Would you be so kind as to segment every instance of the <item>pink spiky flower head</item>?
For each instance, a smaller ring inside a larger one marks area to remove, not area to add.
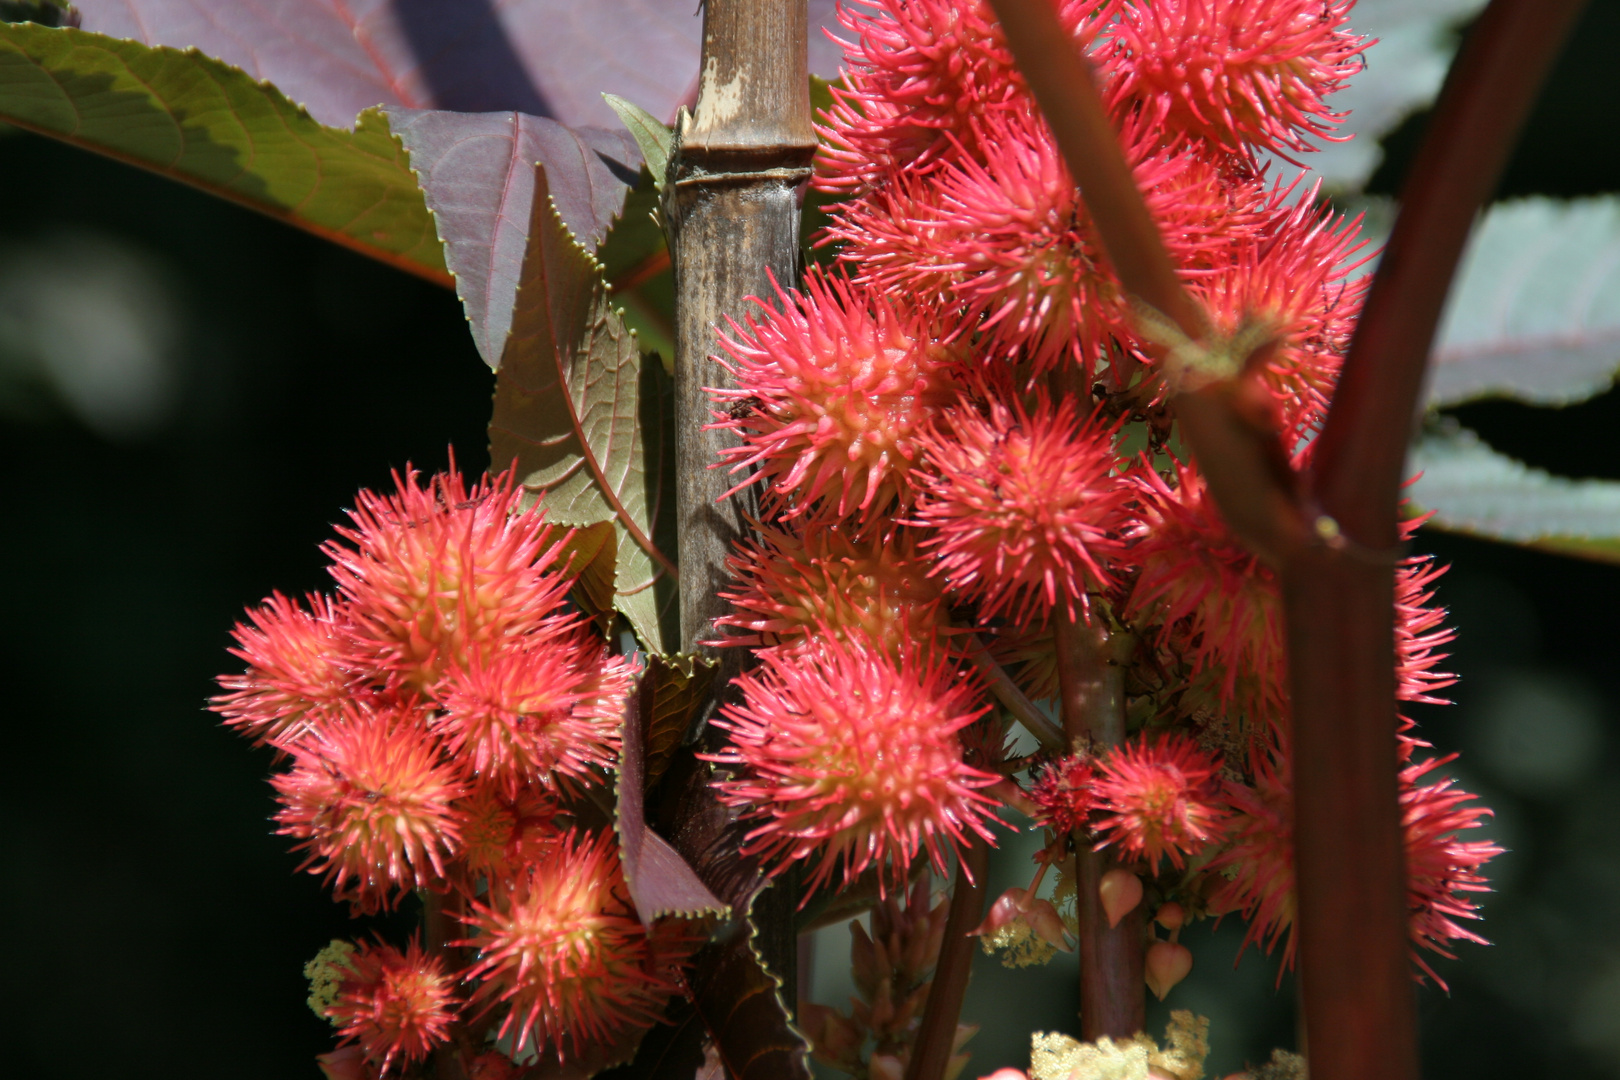
[[[542,788],[528,786],[509,798],[493,784],[480,784],[454,806],[460,823],[461,852],[453,871],[457,884],[469,895],[477,895],[482,880],[513,881],[539,862],[566,833],[558,819],[560,808],[553,796]]]
[[[1096,825],[1102,844],[1112,844],[1129,857],[1144,858],[1156,873],[1162,856],[1168,856],[1173,866],[1183,868],[1185,856],[1197,853],[1217,837],[1225,815],[1218,793],[1218,761],[1188,736],[1177,733],[1151,739],[1144,737],[1116,747],[1098,762],[1093,791],[1101,817]]]
[[[445,1042],[459,1003],[454,993],[454,979],[445,973],[441,959],[427,956],[414,940],[403,953],[391,945],[363,943],[346,960],[348,970],[327,1013],[339,1027],[343,1043],[358,1043],[367,1061],[376,1066],[380,1075],[387,1075],[392,1065],[408,1066],[425,1059],[433,1048]]]
[[[332,541],[322,548],[333,561],[332,573],[351,608],[356,660],[389,673],[392,683],[417,692],[429,692],[453,662],[466,665],[474,655],[487,662],[499,645],[532,632],[556,617],[569,582],[551,567],[557,557],[539,509],[522,510],[523,491],[514,486],[511,472],[496,480],[484,479],[469,491],[459,473],[438,474],[422,485],[417,471],[408,469],[391,497],[362,490],[350,515],[354,525],[337,530],[353,547]]]
[[[1052,762],[1045,767],[1030,790],[1029,797],[1040,810],[1040,823],[1062,835],[1089,828],[1090,814],[1097,804],[1094,786],[1097,776],[1094,760],[1086,755],[1071,754]]]
[[[789,517],[801,515],[820,503],[839,518],[856,513],[863,522],[912,498],[910,471],[920,455],[918,436],[937,412],[955,398],[957,353],[931,317],[901,309],[892,299],[821,274],[811,274],[802,293],[778,292],[780,311],[762,303],[746,331],[732,323],[736,336],[721,339],[733,358],[737,388],[710,392],[723,407],[740,406],[717,423],[740,434],[743,444],[722,452],[733,472],[755,469],[738,488],[763,477]]]
[[[925,544],[939,558],[934,573],[943,574],[958,593],[980,603],[983,618],[1005,611],[1021,623],[1033,616],[1043,621],[1053,609],[1089,612],[1087,592],[1112,584],[1108,560],[1119,554],[1130,488],[1114,475],[1116,427],[1095,416],[1081,417],[1070,398],[1055,408],[1043,395],[1033,413],[992,400],[984,413],[968,405],[951,411],[924,443],[931,475],[914,520],[937,531]]]
[[[1094,224],[1045,124],[1033,110],[987,119],[979,143],[983,161],[961,154],[934,177],[899,176],[867,198],[846,204],[829,227],[828,236],[844,242],[841,258],[855,268],[858,279],[882,290],[967,306],[973,320],[981,323],[989,356],[1029,362],[1037,373],[1051,369],[1067,357],[1091,370],[1104,349],[1116,339],[1130,339],[1131,318],[1123,288],[1108,261]],[[1138,185],[1173,257],[1183,266],[1208,262],[1219,249],[1256,227],[1250,212],[1237,213],[1215,168],[1189,152],[1166,153],[1146,126],[1129,118],[1120,139]]]
[[[459,828],[453,804],[465,791],[452,766],[443,760],[417,705],[384,701],[365,706],[347,705],[341,715],[290,749],[295,762],[288,772],[271,778],[282,807],[275,816],[280,833],[301,840],[295,849],[309,852],[304,865],[332,881],[336,896],[353,900],[362,910],[374,910],[398,890],[434,885],[445,877],[445,861],[459,849]]]
[[[486,660],[474,656],[469,664],[452,666],[438,689],[442,710],[432,720],[433,731],[444,738],[449,749],[469,763],[476,775],[514,796],[525,784],[566,787],[595,779],[595,770],[609,767],[617,757],[624,701],[634,673],[623,658],[609,656],[601,639],[584,627],[536,634]]]
[[[715,782],[723,801],[759,823],[748,833],[743,853],[761,856],[772,874],[820,853],[807,883],[810,890],[828,881],[841,862],[845,883],[874,866],[883,889],[903,883],[909,864],[925,848],[937,870],[944,872],[943,844],[961,847],[970,831],[988,839],[991,801],[979,791],[999,778],[965,763],[959,733],[987,710],[974,707],[975,686],[940,658],[890,660],[871,646],[831,639],[819,650],[765,653],[761,667],[741,678],[743,704],[725,707],[717,725],[731,734],[730,746],[710,760],[739,768],[736,777]]]
[[[897,169],[926,170],[956,146],[973,139],[975,118],[1006,111],[1030,110],[1030,96],[987,0],[861,0],[871,13],[840,2],[838,16],[852,38],[846,44],[844,87],[833,86],[834,103],[817,127],[824,140],[818,160],[818,186],[830,191],[858,191]],[[1079,50],[1084,50],[1117,0],[1056,0],[1059,19]]]
[[[492,893],[488,905],[474,901],[466,922],[477,935],[458,944],[476,947],[479,959],[468,969],[467,979],[482,981],[472,999],[489,1009],[500,1003],[507,1008],[498,1032],[500,1038],[512,1038],[515,1052],[550,1050],[561,1061],[593,1044],[607,1043],[623,1031],[655,1023],[667,999],[677,988],[666,970],[673,960],[672,943],[648,934],[632,910],[611,832],[593,835],[571,833],[552,846],[544,860],[507,888]]]
[[[1347,30],[1350,3],[1345,0],[1159,0],[1123,5],[1119,21],[1110,27],[1111,50],[1105,66],[1116,76],[1120,95],[1135,99],[1155,126],[1201,139],[1230,154],[1243,154],[1254,146],[1283,154],[1313,150],[1312,137],[1328,138],[1343,114],[1332,112],[1324,101],[1362,68],[1361,54],[1369,42]]]
[[[743,632],[723,639],[724,643],[758,647],[812,645],[823,632],[845,640],[852,632],[892,657],[909,648],[931,645],[949,632],[949,617],[943,606],[941,584],[929,576],[925,562],[917,556],[915,532],[903,528],[862,538],[850,537],[847,527],[809,522],[798,535],[765,527],[757,542],[747,542],[727,561],[732,574],[742,580],[732,591],[720,594],[733,603],[733,613],[716,620],[717,625]]]
[[[1160,642],[1188,663],[1193,674],[1213,681],[1222,706],[1238,701],[1239,677],[1252,676],[1256,686],[1242,703],[1277,721],[1284,713],[1285,656],[1279,591],[1274,574],[1226,528],[1202,478],[1188,465],[1176,463],[1174,487],[1153,470],[1142,468],[1133,474],[1138,482],[1142,512],[1139,532],[1130,556],[1141,570],[1126,610],[1127,617],[1158,624]]]
[[[211,707],[225,718],[224,722],[263,745],[298,738],[358,691],[363,681],[344,660],[348,618],[343,609],[329,598],[311,593],[308,610],[277,592],[248,614],[252,626],[238,623],[232,632],[238,646],[229,651],[249,665],[245,674],[220,677],[218,681],[228,693],[213,698]]]

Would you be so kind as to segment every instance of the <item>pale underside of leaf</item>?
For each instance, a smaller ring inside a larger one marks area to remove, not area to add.
[[[637,344],[612,305],[597,262],[565,229],[547,196],[544,170],[538,170],[528,245],[510,331],[499,371],[490,431],[492,468],[500,469],[515,461],[519,483],[543,498],[548,520],[567,525],[591,525],[605,521],[614,524],[615,606],[627,616],[644,645],[654,652],[673,652],[674,564],[653,540],[674,509],[664,505],[666,470],[674,466],[669,453],[658,364],[643,365]]]
[[[0,119],[138,165],[248,206],[415,273],[448,283],[442,250],[402,148],[378,111],[361,113],[353,131],[323,126],[276,90],[223,63],[201,55],[117,40],[78,29],[0,23]]]
[[[513,112],[477,114],[392,108],[385,110],[392,128],[404,144],[445,248],[445,259],[455,279],[479,352],[491,367],[498,367],[510,328],[535,194],[536,162],[545,167],[549,195],[566,228],[593,250],[623,207],[628,187],[641,163],[633,138],[623,130],[571,129],[549,120]]]
[[[1496,452],[1471,431],[1456,429],[1426,434],[1411,451],[1407,471],[1422,474],[1407,490],[1412,504],[1424,511],[1433,511],[1432,527],[1559,553],[1620,563],[1620,481],[1560,478]]]
[[[1438,333],[1428,404],[1445,407],[1485,397],[1504,396],[1540,405],[1568,405],[1608,390],[1620,365],[1620,199],[1610,196],[1566,201],[1534,198],[1495,205],[1484,217],[1471,238]]]
[[[1320,150],[1300,159],[1331,190],[1347,194],[1359,191],[1381,163],[1384,153],[1378,141],[1413,113],[1432,103],[1442,83],[1458,41],[1453,29],[1484,7],[1486,0],[1359,0],[1350,11],[1350,27],[1357,34],[1378,40],[1364,52],[1365,67],[1344,89],[1326,100],[1331,109],[1350,114],[1337,130],[1338,136],[1354,136],[1346,141],[1319,140]]]

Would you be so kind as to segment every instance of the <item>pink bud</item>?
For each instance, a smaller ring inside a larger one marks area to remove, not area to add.
[[[1028,1080],[1027,1074],[1020,1070],[1010,1067],[1004,1067],[991,1074],[980,1078],[980,1080]]]
[[[1098,886],[1099,895],[1111,928],[1116,927],[1124,916],[1136,908],[1143,898],[1143,886],[1139,877],[1127,870],[1116,868],[1104,874]]]
[[[894,1055],[874,1053],[869,1060],[868,1073],[871,1080],[904,1080],[905,1068],[900,1058]]]
[[[988,915],[980,925],[970,932],[971,935],[984,936],[992,934],[1020,917],[1028,902],[1028,894],[1026,890],[1015,887],[1008,890],[995,900]]]
[[[1155,916],[1155,920],[1167,930],[1174,931],[1180,929],[1185,923],[1186,916],[1183,908],[1179,903],[1169,902],[1160,906]]]
[[[1185,946],[1167,941],[1158,941],[1148,948],[1145,963],[1145,977],[1147,985],[1162,1001],[1170,990],[1190,973],[1193,962],[1191,951]]]

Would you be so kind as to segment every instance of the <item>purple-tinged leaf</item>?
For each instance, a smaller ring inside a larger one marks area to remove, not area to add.
[[[673,506],[667,498],[673,464],[662,368],[643,364],[637,343],[612,305],[597,262],[565,229],[546,194],[546,174],[538,169],[526,250],[510,334],[503,349],[490,428],[492,466],[498,470],[515,461],[519,483],[544,498],[548,520],[566,525],[613,524],[615,607],[627,616],[647,650],[671,652],[675,614],[675,566],[658,539],[667,535]]]
[[[392,108],[386,110],[392,128],[405,147],[445,247],[445,260],[455,279],[479,352],[491,367],[498,367],[510,328],[535,195],[536,162],[545,167],[548,193],[565,227],[593,251],[624,206],[628,180],[633,180],[641,162],[634,140],[627,132],[590,128],[570,129],[550,120],[513,112],[477,114]]]
[[[639,918],[649,927],[658,919],[669,916],[693,918],[712,916],[725,917],[730,911],[699,879],[694,871],[672,847],[648,827],[645,815],[647,744],[660,687],[676,682],[689,683],[692,678],[693,657],[653,657],[636,693],[628,702],[622,734],[615,823],[619,838],[621,861],[629,890]]]
[[[552,118],[564,124],[610,127],[616,119],[599,94],[615,93],[667,121],[696,85],[701,37],[701,5],[691,0],[232,0],[78,0],[85,29],[152,45],[197,49],[275,85],[327,126],[350,126],[363,109],[381,105],[469,112],[514,111]],[[835,25],[832,0],[811,0],[810,71],[835,76],[842,55],[818,29]]]
[[[346,129],[323,126],[277,91],[210,57],[121,40],[75,29],[0,23],[0,119],[162,174],[255,209],[419,275],[448,283],[441,247],[402,149],[379,112],[346,118]]]

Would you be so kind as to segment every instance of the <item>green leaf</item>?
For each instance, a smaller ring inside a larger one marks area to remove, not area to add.
[[[645,110],[617,95],[605,93],[601,96],[619,117],[636,141],[657,190],[662,191],[665,185],[668,165],[673,149],[673,132]]]
[[[1620,365],[1620,198],[1607,196],[1568,201],[1534,198],[1494,205],[1476,228],[1464,258],[1437,337],[1429,404],[1443,407],[1487,397],[1505,396],[1540,405],[1569,405],[1608,390]]]
[[[1454,428],[1425,435],[1412,450],[1407,469],[1423,474],[1408,490],[1411,501],[1420,509],[1434,512],[1430,527],[1598,561],[1620,562],[1620,482],[1556,477],[1494,451],[1470,430]]]
[[[441,245],[403,150],[379,111],[366,110],[352,132],[323,126],[274,88],[207,56],[107,37],[75,29],[0,23],[0,119],[160,173],[245,205],[442,284],[449,284]]]
[[[658,364],[643,364],[636,339],[611,304],[599,263],[570,234],[551,205],[543,169],[538,171],[527,243],[510,333],[503,351],[490,426],[492,467],[498,469],[515,460],[520,484],[544,498],[548,520],[567,525],[613,524],[614,606],[626,615],[648,651],[673,653],[678,637],[677,577],[666,540],[673,526],[674,506],[669,494],[673,479],[672,389]]]
[[[644,753],[646,778],[649,786],[656,783],[668,766],[675,751],[706,704],[717,663],[696,654],[678,654],[671,656],[651,656],[648,677],[652,680],[653,694],[650,716],[644,718],[646,729]]]

